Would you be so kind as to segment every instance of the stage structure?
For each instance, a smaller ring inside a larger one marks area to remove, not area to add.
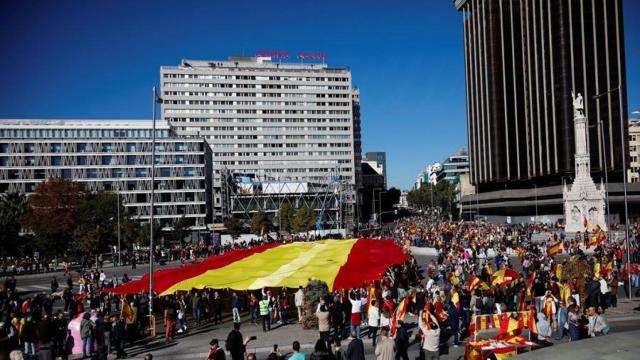
[[[278,212],[283,205],[288,204],[295,210],[305,207],[315,210],[317,216],[316,229],[342,229],[353,220],[353,203],[349,197],[352,193],[352,185],[341,179],[337,172],[332,172],[327,175],[324,181],[315,182],[294,180],[272,175],[265,172],[257,173],[241,173],[223,169],[221,172],[223,180],[221,192],[222,196],[222,207],[224,216],[234,216],[242,220],[249,221],[256,212],[264,212],[273,220],[274,225],[278,225]]]

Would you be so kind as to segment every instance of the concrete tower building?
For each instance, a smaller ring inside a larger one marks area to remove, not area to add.
[[[214,222],[219,222],[230,214],[224,189],[225,174],[252,174],[268,180],[326,183],[328,178],[338,178],[350,186],[346,201],[353,212],[356,185],[359,178],[361,155],[359,105],[359,91],[352,86],[351,71],[347,68],[332,68],[323,63],[280,63],[267,56],[260,57],[230,57],[225,61],[203,61],[183,60],[179,66],[162,66],[160,72],[161,82],[162,116],[179,136],[206,138],[213,152]]]

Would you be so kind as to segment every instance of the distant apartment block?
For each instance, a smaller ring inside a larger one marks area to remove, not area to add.
[[[124,206],[132,216],[144,221],[150,219],[151,183],[152,161],[155,161],[155,194],[154,217],[165,228],[170,228],[175,220],[184,215],[192,223],[192,229],[206,229],[211,205],[210,185],[211,181],[211,151],[204,140],[193,138],[175,138],[167,124],[159,122],[156,128],[156,157],[152,160],[152,121],[126,120],[0,120],[0,193],[19,192],[29,194],[35,191],[37,185],[51,178],[64,178],[79,182],[87,191],[119,191]]]

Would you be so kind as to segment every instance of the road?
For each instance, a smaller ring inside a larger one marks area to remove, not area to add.
[[[21,296],[28,296],[34,293],[41,292],[50,292],[50,284],[52,277],[56,277],[61,287],[66,286],[66,279],[63,272],[54,272],[56,273],[22,275],[16,276],[17,283],[16,287]],[[110,266],[102,269],[110,280],[115,275],[120,281],[125,272],[130,279],[138,279],[148,272],[148,264],[138,265],[136,269],[132,269],[131,266],[114,267]],[[175,261],[162,266],[158,264],[154,265],[156,270],[161,269],[176,267],[180,266],[180,261]],[[74,289],[78,291],[78,273],[74,270],[72,274],[74,282]]]

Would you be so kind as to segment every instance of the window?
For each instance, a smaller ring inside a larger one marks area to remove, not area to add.
[[[112,148],[112,144],[110,143],[103,143],[102,146],[102,152],[110,152]]]
[[[62,177],[66,179],[71,179],[72,177],[72,170],[70,169],[62,169]]]
[[[87,160],[86,156],[78,156],[77,159],[78,165],[85,165],[87,164]]]
[[[59,143],[55,143],[51,144],[51,152],[56,153],[60,153],[62,150],[61,144]]]
[[[163,177],[169,177],[170,175],[170,168],[160,168],[160,176]]]
[[[35,148],[34,144],[30,143],[26,143],[28,144],[24,144],[24,151],[27,153],[31,153],[35,152]]]
[[[0,157],[0,166],[8,166],[8,157]]]
[[[123,174],[123,170],[120,168],[116,168],[112,169],[112,177],[117,178],[121,178]]]
[[[135,171],[136,177],[146,177],[147,175],[147,169],[143,168],[137,168]]]
[[[127,143],[127,151],[130,152],[136,152],[136,144],[134,143]]]
[[[57,166],[61,165],[62,161],[62,157],[60,156],[53,156],[51,159],[51,161],[52,165]]]
[[[113,159],[112,156],[103,156],[102,159],[102,165],[111,165],[113,163]]]
[[[127,165],[135,165],[136,161],[136,156],[132,155],[128,155],[127,158]]]
[[[87,172],[87,178],[97,178],[97,169],[88,169]]]

